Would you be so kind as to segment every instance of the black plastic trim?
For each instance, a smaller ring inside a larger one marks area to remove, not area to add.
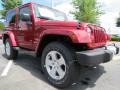
[[[79,65],[88,66],[95,66],[101,63],[104,63],[109,61],[112,60],[113,54],[110,50],[106,50],[102,48],[98,49],[90,50],[80,52],[76,52],[77,61],[81,64]]]

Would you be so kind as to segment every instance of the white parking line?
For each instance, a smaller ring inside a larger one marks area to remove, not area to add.
[[[7,74],[13,62],[13,60],[10,60],[4,69],[1,75],[3,78],[3,76],[7,76]]]

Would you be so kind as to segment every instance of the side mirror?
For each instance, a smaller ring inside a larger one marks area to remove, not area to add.
[[[24,13],[20,15],[20,19],[23,21],[30,21],[31,19],[31,18],[30,14],[24,14]]]

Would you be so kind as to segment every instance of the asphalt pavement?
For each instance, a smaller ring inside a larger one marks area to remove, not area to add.
[[[16,61],[11,60],[7,60],[5,55],[4,52],[4,47],[1,40],[0,41],[0,90],[58,90],[58,89],[49,84],[44,77],[44,74],[41,72],[40,67],[40,60],[39,58],[35,58],[35,56],[30,53],[27,53],[23,51],[21,51]],[[108,63],[102,64],[95,68],[80,68],[80,74],[78,79],[73,85],[63,90],[120,90],[120,77],[119,79],[120,73],[120,57],[118,54],[116,57],[115,55],[112,61]],[[119,44],[118,45],[119,47]]]

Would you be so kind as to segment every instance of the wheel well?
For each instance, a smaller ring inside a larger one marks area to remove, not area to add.
[[[39,56],[43,53],[42,52],[46,45],[50,43],[55,41],[66,42],[71,44],[72,42],[72,41],[69,37],[61,35],[48,35],[44,36],[44,37],[40,43],[37,54],[37,56]]]
[[[5,40],[10,37],[6,34],[4,34],[3,39],[3,43],[5,43]]]
[[[42,52],[46,45],[52,42],[57,41],[62,42],[60,43],[65,43],[70,46],[74,48],[72,49],[75,49],[75,51],[78,51],[86,48],[84,47],[87,45],[81,44],[77,44],[76,42],[76,44],[72,42],[71,38],[67,36],[61,35],[48,35],[44,37],[40,43],[37,53],[37,56],[41,56]]]

